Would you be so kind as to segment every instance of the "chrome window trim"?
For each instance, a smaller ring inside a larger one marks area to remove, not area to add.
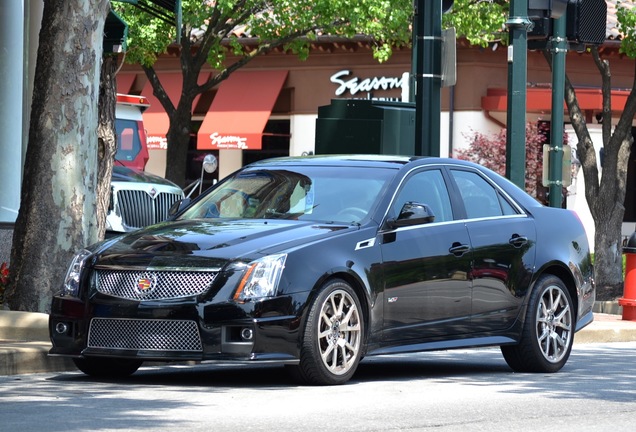
[[[411,175],[415,171],[421,170],[436,169],[442,171],[446,168],[451,169],[460,168],[458,169],[474,172],[482,178],[504,197],[508,202],[518,213],[517,215],[506,215],[475,219],[459,219],[451,221],[437,222],[432,222],[424,226],[461,222],[488,219],[510,217],[520,217],[518,216],[528,217],[528,215],[508,193],[496,184],[489,178],[481,173],[478,169],[468,166],[463,166],[447,163],[440,163],[428,165],[420,165],[412,168],[406,172],[395,189],[389,203],[381,220],[381,226],[384,226],[388,217],[388,214],[396,199],[398,192],[404,183],[407,177]],[[385,231],[379,230],[383,233],[396,232],[404,227],[397,229],[392,229]],[[412,228],[414,227],[405,227]]]

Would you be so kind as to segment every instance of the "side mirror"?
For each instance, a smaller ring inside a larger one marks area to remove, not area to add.
[[[199,185],[199,195],[202,191],[203,181],[204,172],[209,174],[215,172],[218,167],[218,162],[215,156],[211,154],[207,154],[204,158],[202,165],[200,180]]]
[[[184,198],[177,201],[172,205],[168,211],[168,219],[166,220],[174,220],[175,216],[188,206],[191,202],[192,200],[189,198]]]
[[[218,167],[218,162],[215,156],[211,154],[209,154],[204,157],[202,169],[207,173],[212,173],[216,171]]]
[[[392,228],[410,226],[431,223],[435,220],[435,216],[431,208],[425,204],[413,202],[406,202],[403,206],[397,219],[394,219],[387,221]]]

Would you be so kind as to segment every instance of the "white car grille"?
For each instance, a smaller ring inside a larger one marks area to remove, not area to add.
[[[116,190],[119,210],[123,224],[130,228],[140,228],[161,222],[167,219],[168,215],[168,211],[175,202],[182,198],[182,195],[177,193],[159,192],[153,197],[145,191],[141,190],[123,190]]]

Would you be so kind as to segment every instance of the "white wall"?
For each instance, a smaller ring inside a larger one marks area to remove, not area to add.
[[[292,115],[290,119],[290,132],[291,136],[290,141],[290,148],[289,152],[290,156],[299,156],[304,153],[315,152],[315,141],[316,123],[317,115],[313,114],[308,115]]]
[[[457,111],[453,113],[453,150],[465,149],[470,146],[470,137],[477,131],[486,135],[497,134],[503,127],[490,119],[481,111]],[[441,142],[442,144],[440,154],[444,157],[453,156],[448,154],[448,127],[450,116],[448,112],[442,112],[441,123]]]

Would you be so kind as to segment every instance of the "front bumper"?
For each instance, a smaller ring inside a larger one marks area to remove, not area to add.
[[[194,361],[217,360],[230,361],[298,363],[299,354],[300,315],[292,307],[301,303],[300,299],[293,296],[283,296],[251,303],[241,304],[232,302],[201,304],[192,299],[176,299],[158,302],[135,302],[99,295],[87,302],[71,297],[54,297],[49,322],[49,329],[53,346],[49,355],[75,357],[109,357],[159,361]]]

